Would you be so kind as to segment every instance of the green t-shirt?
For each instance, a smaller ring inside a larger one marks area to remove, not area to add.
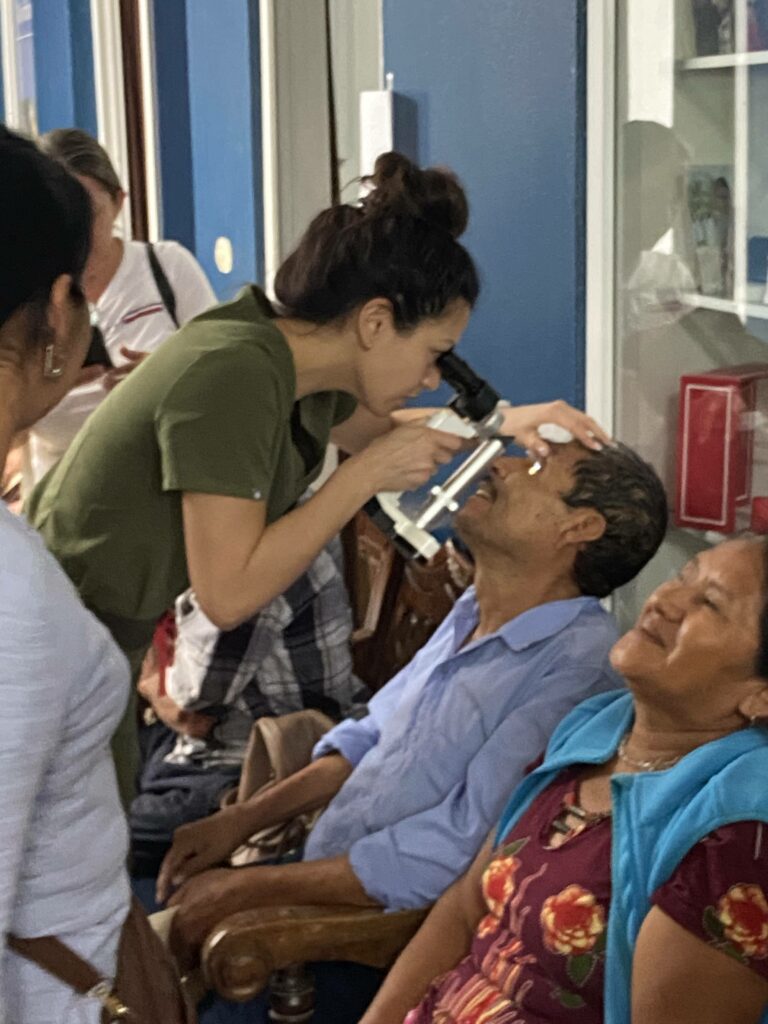
[[[356,407],[352,396],[339,392],[318,392],[295,402],[296,377],[292,354],[282,334],[270,321],[274,313],[260,289],[246,288],[231,302],[209,310],[182,328],[125,380],[91,416],[59,464],[40,483],[31,496],[27,514],[90,608],[106,619],[156,620],[189,584],[183,534],[181,494],[185,491],[267,501],[267,522],[273,522],[291,508],[320,471],[332,426],[346,419]]]

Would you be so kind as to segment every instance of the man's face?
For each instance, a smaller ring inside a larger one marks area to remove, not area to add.
[[[501,457],[492,464],[489,478],[482,482],[457,515],[455,522],[458,532],[475,554],[478,548],[488,547],[510,553],[523,547],[550,551],[559,550],[564,527],[576,511],[565,504],[562,496],[570,493],[574,485],[574,465],[590,455],[577,441],[562,445],[552,445],[552,453],[537,473],[531,475],[532,459],[525,457]]]

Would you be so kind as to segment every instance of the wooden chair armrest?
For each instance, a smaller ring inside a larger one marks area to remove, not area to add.
[[[370,590],[363,620],[352,633],[350,641],[353,646],[365,642],[375,635],[386,607],[392,604],[393,600],[392,590],[399,585],[401,573],[395,571],[396,550],[389,545],[379,556],[379,563]]]
[[[295,906],[265,908],[237,913],[226,918],[211,932],[203,948],[201,963],[206,983],[223,998],[235,1001],[245,1001],[260,993],[267,985],[271,974],[290,965],[307,961],[349,961],[380,968],[388,967],[410,940],[428,913],[427,909],[386,913],[380,909],[344,907]]]

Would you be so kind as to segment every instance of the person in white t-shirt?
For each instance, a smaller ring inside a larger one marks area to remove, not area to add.
[[[176,328],[217,302],[204,272],[192,254],[177,242],[163,240],[150,247],[144,242],[124,241],[114,234],[114,223],[124,205],[125,193],[107,153],[93,137],[78,129],[58,129],[45,134],[39,142],[44,152],[60,163],[81,182],[90,196],[93,213],[91,249],[83,280],[85,293],[92,307],[92,322],[100,332],[111,366],[99,364],[84,367],[76,385],[49,415],[39,422],[29,436],[25,454],[23,488],[26,494],[60,458],[87,418],[120,380],[162,343]]]

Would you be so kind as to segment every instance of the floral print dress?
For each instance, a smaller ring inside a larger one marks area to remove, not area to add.
[[[483,877],[483,893],[488,912],[477,927],[469,955],[451,971],[435,981],[419,1006],[407,1016],[405,1024],[602,1024],[603,1017],[604,950],[611,893],[611,822],[607,817],[572,834],[561,846],[551,846],[552,827],[566,803],[573,803],[577,769],[567,769],[532,804],[499,845]],[[671,879],[654,893],[653,902],[689,931],[768,977],[768,846],[762,851],[763,823],[741,822],[717,830],[695,846],[686,856]]]

